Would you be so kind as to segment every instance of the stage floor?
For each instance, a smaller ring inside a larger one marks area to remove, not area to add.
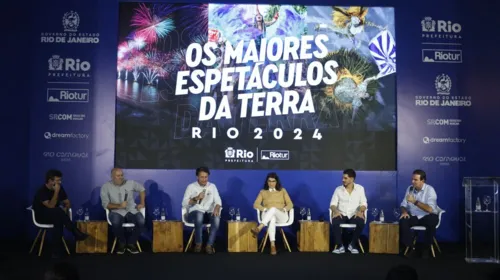
[[[135,280],[172,279],[196,279],[200,277],[211,279],[225,279],[229,278],[248,279],[309,279],[313,277],[320,279],[334,278],[341,279],[384,279],[388,270],[393,266],[400,264],[409,264],[416,268],[420,279],[430,280],[435,279],[443,280],[464,279],[500,279],[492,275],[499,272],[500,265],[466,264],[462,256],[461,250],[442,245],[444,253],[436,259],[408,259],[393,255],[362,254],[358,255],[335,255],[331,253],[306,253],[294,252],[290,253],[280,250],[278,256],[271,256],[267,253],[235,253],[219,252],[212,256],[203,254],[183,253],[156,254],[148,252],[136,255],[127,254],[123,255],[72,255],[59,260],[52,260],[48,256],[39,258],[34,255],[30,256],[25,252],[2,252],[0,256],[0,279],[42,279],[43,272],[54,263],[60,261],[66,261],[75,265],[80,271],[82,280],[104,280],[117,279],[124,280],[131,279]]]

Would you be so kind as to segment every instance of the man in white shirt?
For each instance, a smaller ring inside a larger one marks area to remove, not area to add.
[[[433,242],[436,231],[436,227],[439,221],[438,215],[437,199],[437,195],[433,187],[425,183],[426,181],[426,174],[423,170],[417,169],[412,173],[412,185],[408,187],[405,197],[401,204],[401,215],[399,223],[400,231],[400,239],[404,246],[404,251],[408,248],[407,254],[410,257],[414,256],[415,251],[413,247],[413,234],[410,227],[417,226],[424,226],[426,229],[424,239],[425,246],[422,252],[424,258],[428,257],[430,248]]]
[[[335,249],[331,252],[337,254],[346,253],[342,241],[342,232],[340,226],[342,223],[356,224],[356,227],[353,233],[352,240],[347,249],[353,254],[358,254],[357,242],[365,224],[365,211],[367,208],[367,201],[364,189],[361,185],[354,183],[356,176],[356,172],[352,169],[347,169],[343,171],[343,176],[342,181],[343,185],[336,188],[332,197],[330,205],[330,208],[332,212],[332,228],[335,245]]]
[[[197,181],[188,185],[183,198],[182,206],[188,209],[188,221],[195,224],[195,247],[194,251],[198,253],[201,252],[203,231],[203,224],[207,222],[211,224],[209,237],[206,246],[206,252],[213,255],[214,251],[213,246],[220,223],[221,206],[222,202],[215,184],[208,182],[208,177],[210,174],[208,167],[201,167],[196,169]]]

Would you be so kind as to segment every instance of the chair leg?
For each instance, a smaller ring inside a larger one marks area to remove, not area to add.
[[[362,253],[364,254],[365,253],[364,248],[362,244],[360,239],[358,239],[358,242]]]
[[[46,229],[44,229],[43,232],[41,240],[41,242],[39,250],[38,256],[41,256],[42,251],[44,243],[46,233]]]
[[[264,238],[261,243],[261,252],[263,252],[268,238],[268,234],[269,234],[267,230],[266,229],[266,233],[264,237]]]
[[[70,254],[70,252],[66,243],[64,237],[62,237],[62,241],[66,251],[69,256]]]
[[[116,244],[117,239],[115,236],[114,240],[111,250],[111,254],[113,254]]]
[[[405,255],[406,255],[409,249],[409,247],[406,247],[404,254]]]
[[[436,239],[435,238],[434,236],[434,243],[439,253],[441,253],[441,250]]]
[[[285,245],[289,252],[291,252],[291,249],[285,234],[283,228],[280,228],[283,238]]]
[[[431,243],[431,252],[433,257],[435,258],[436,256],[435,255],[435,251],[433,246]]]
[[[413,242],[413,246],[415,246],[417,240],[417,236],[415,236]]]
[[[42,231],[42,229],[39,229],[39,230],[35,239],[33,243],[29,252],[29,254],[31,254],[39,238]]]
[[[191,244],[194,236],[195,230],[196,229],[193,229],[191,234],[188,240],[188,243],[187,244],[184,252],[187,252],[190,247]]]
[[[143,253],[142,252],[142,249],[140,245],[139,241],[137,241],[136,244],[138,248],[139,252]]]

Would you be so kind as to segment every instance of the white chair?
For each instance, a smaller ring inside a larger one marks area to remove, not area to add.
[[[283,230],[283,227],[287,227],[293,224],[294,220],[294,209],[292,208],[288,213],[288,219],[289,220],[284,223],[276,223],[276,227],[279,228],[283,238],[286,248],[290,252],[291,252],[291,248],[288,242],[285,234]],[[259,246],[261,252],[263,252],[268,238],[269,233],[268,232],[266,227],[266,233],[264,237],[264,238]],[[257,216],[258,224],[262,223],[261,217],[261,213],[259,209],[256,209],[257,213]]]
[[[182,207],[181,211],[182,215],[182,221],[185,227],[193,228],[189,238],[184,252],[188,252],[187,251],[190,247],[192,244],[194,236],[195,231],[195,227],[194,223],[192,223],[188,222],[188,213],[189,215],[187,208],[183,207]],[[210,223],[206,224],[203,224],[203,228],[206,228],[208,233],[210,233],[210,229],[211,225]],[[222,206],[220,209],[220,213],[222,213]]]
[[[351,229],[355,229],[357,224],[343,223],[341,225],[340,223],[340,228]],[[362,244],[360,239],[358,237],[358,240],[357,240],[360,247],[360,249],[363,254],[365,253],[364,248]],[[367,209],[365,209],[364,214],[364,222],[366,226],[367,218]],[[329,211],[330,223],[332,223],[332,211],[330,207]],[[335,251],[337,245],[334,248]]]
[[[35,212],[31,205],[30,207],[26,208],[29,212],[30,210],[32,214],[32,220],[34,224],[39,230],[37,235],[33,243],[29,252],[31,254],[40,236],[40,234],[42,234],[41,241],[39,249],[38,256],[41,256],[42,251],[44,243],[46,233],[47,229],[51,229],[55,226],[52,224],[42,224],[36,221]],[[64,237],[62,237],[62,241],[65,247],[67,253],[70,255],[70,252],[66,243]],[[72,210],[70,207],[68,211],[70,219],[71,221],[72,219]]]
[[[420,231],[424,231],[427,229],[423,226],[414,226],[410,229],[413,230],[415,235],[413,242],[413,246],[415,246],[417,239],[419,230]],[[438,218],[439,218],[438,223],[436,226],[436,229],[439,228],[441,222],[442,214],[446,212],[446,211],[438,207],[437,206]],[[433,239],[434,244],[436,247],[439,253],[441,253],[441,251],[437,241],[435,237]],[[435,258],[435,253],[434,248],[432,243],[431,246],[431,252],[434,258]],[[405,251],[405,256],[408,251],[409,248],[406,248]]]
[[[122,227],[127,228],[133,228],[136,226],[132,223],[124,223],[123,222]],[[112,226],[111,221],[110,223],[109,216],[110,212],[109,209],[105,209],[106,211],[106,215],[107,221],[110,226]],[[115,236],[111,251],[111,253],[113,253],[116,245],[117,239]],[[139,211],[141,212],[145,219],[146,215],[146,211],[145,208],[143,208]],[[140,246],[139,241],[137,241],[136,244],[140,253],[142,250]]]

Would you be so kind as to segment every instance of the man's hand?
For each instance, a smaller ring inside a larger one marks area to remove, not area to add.
[[[213,214],[215,217],[220,217],[221,214],[220,207],[221,209],[220,205],[216,205],[214,209]]]
[[[366,218],[364,216],[364,212],[361,211],[357,211],[355,216],[360,218],[364,220]]]
[[[53,189],[55,192],[59,192],[60,190],[60,185],[59,184],[55,184],[53,185]]]
[[[410,217],[408,213],[406,212],[405,212],[401,214],[400,219],[409,219]]]
[[[412,194],[408,194],[410,195],[407,195],[406,200],[410,203],[415,203],[416,199],[415,198]]]
[[[123,209],[127,208],[127,202],[125,201],[120,204],[120,208],[124,208]]]
[[[145,205],[141,204],[138,204],[136,207],[137,210],[141,210],[141,209],[145,208]]]
[[[335,211],[333,214],[332,218],[341,217],[342,217],[342,215],[340,211]]]

